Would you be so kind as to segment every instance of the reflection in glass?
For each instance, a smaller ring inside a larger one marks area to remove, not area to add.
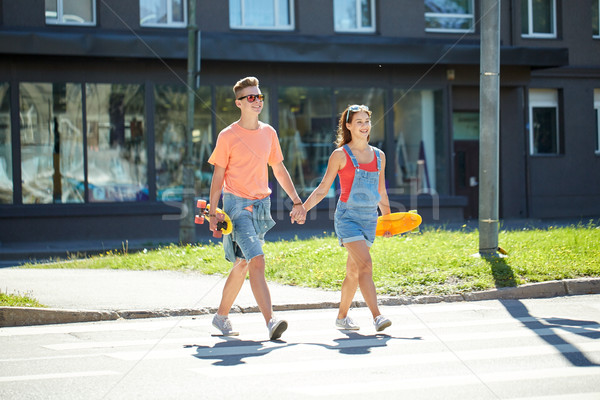
[[[279,135],[286,166],[298,191],[301,196],[307,196],[318,186],[326,170],[329,157],[334,148],[335,134],[335,116],[332,109],[331,96],[331,89],[325,88],[290,87],[281,87],[279,91]],[[334,197],[335,193],[333,189],[327,197]],[[282,192],[282,197],[286,194]]]
[[[11,130],[10,109],[10,87],[8,83],[0,83],[0,204],[8,204],[13,203],[13,184],[12,161]]]
[[[397,194],[444,193],[446,185],[447,177],[446,165],[447,157],[444,152],[443,135],[440,125],[441,114],[438,110],[440,109],[441,96],[433,90],[413,90],[409,91],[398,89],[394,91],[394,142],[395,148],[388,152],[388,159],[395,160],[392,169],[395,181],[390,183],[390,186],[396,188],[389,192]]]
[[[474,15],[473,0],[425,0],[425,24],[427,31],[468,32],[473,31],[474,19]]]
[[[140,25],[143,26],[147,25],[152,26],[161,25],[166,26],[171,25],[177,27],[183,26],[186,22],[186,2],[183,0],[140,0]]]
[[[95,23],[95,0],[45,0],[45,15],[46,23],[51,24],[78,24],[89,25]]]
[[[84,202],[82,110],[82,101],[81,84],[20,83],[21,159],[22,187],[23,204]]]
[[[557,123],[557,109],[554,107],[532,107],[532,117],[534,154],[558,154],[559,152],[558,146]]]
[[[89,202],[144,201],[148,199],[146,139],[144,109],[144,86],[133,84],[86,84],[87,123]]]
[[[177,86],[157,85],[155,89],[155,139],[157,200],[162,201],[181,200],[183,192],[183,172],[186,142],[187,116],[187,90],[185,86]],[[210,88],[202,87],[197,92],[195,99],[194,129],[192,133],[193,147],[193,157],[195,176],[195,195],[205,197],[209,195],[212,176],[212,169],[207,162],[213,148],[211,115]]]
[[[554,36],[555,24],[555,18],[554,14],[555,6],[554,0],[521,0],[521,26],[523,35],[531,35]]]
[[[335,30],[340,32],[361,30],[370,31],[374,30],[373,9],[373,4],[371,0],[334,0],[334,20]]]
[[[291,27],[292,23],[290,4],[290,0],[229,0],[230,27],[237,27],[276,28],[287,28]]]

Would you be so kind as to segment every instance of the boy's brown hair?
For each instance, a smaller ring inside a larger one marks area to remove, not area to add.
[[[250,76],[252,77],[246,77],[239,80],[233,87],[233,91],[235,95],[236,99],[238,97],[238,93],[242,90],[248,87],[256,86],[257,88],[259,85],[259,80],[255,77]]]

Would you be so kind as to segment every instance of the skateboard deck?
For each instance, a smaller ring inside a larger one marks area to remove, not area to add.
[[[376,232],[376,236],[384,236],[385,232],[390,232],[393,236],[411,231],[417,228],[422,223],[422,217],[414,211],[410,211],[408,212],[397,212],[378,217]]]
[[[213,236],[220,239],[223,235],[227,235],[231,233],[233,226],[231,220],[227,214],[221,209],[217,208],[216,211],[217,226],[217,230],[213,232]],[[209,212],[210,210],[210,204],[207,204],[206,200],[197,200],[197,208],[199,209],[199,213],[195,217],[195,224],[203,224],[206,220],[210,220]]]

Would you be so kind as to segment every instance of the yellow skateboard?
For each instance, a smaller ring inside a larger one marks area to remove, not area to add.
[[[376,236],[384,236],[387,231],[393,235],[405,233],[415,229],[422,223],[422,217],[414,211],[407,212],[397,212],[378,217],[376,232]]]
[[[233,226],[231,220],[227,214],[221,209],[217,208],[216,211],[217,226],[217,230],[212,233],[215,238],[220,238],[224,235],[228,235],[232,232]],[[203,224],[207,218],[210,222],[210,205],[206,201],[201,199],[197,201],[197,207],[199,210],[199,214],[195,216],[195,224]]]

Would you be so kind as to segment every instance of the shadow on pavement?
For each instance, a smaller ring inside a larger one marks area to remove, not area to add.
[[[185,345],[184,348],[196,347],[197,353],[192,356],[200,359],[215,360],[213,365],[218,366],[233,366],[247,363],[243,359],[250,357],[257,357],[264,356],[275,350],[293,346],[281,340],[270,341],[270,340],[255,341],[251,340],[243,340],[232,337],[223,337],[224,341],[217,343],[213,346],[193,345]],[[264,347],[266,343],[277,344],[277,345]]]
[[[320,346],[329,350],[334,350],[338,351],[342,354],[351,354],[355,355],[362,354],[370,354],[372,348],[383,347],[387,346],[388,340],[423,340],[419,337],[408,338],[398,337],[393,337],[383,333],[368,335],[363,335],[353,331],[348,331],[340,330],[348,337],[335,339],[336,345],[331,345],[316,343],[308,343],[306,344]]]
[[[539,333],[548,330],[557,331],[561,330],[582,336],[593,339],[600,339],[600,332],[592,327],[597,327],[599,323],[596,321],[584,321],[561,318],[539,318],[532,316],[526,306],[520,300],[499,300],[510,314],[514,318],[519,320],[526,327],[538,335],[538,337],[553,347],[568,361],[574,366],[581,367],[598,367],[600,364],[592,361],[580,350],[574,345],[570,343],[556,333],[548,335]]]

